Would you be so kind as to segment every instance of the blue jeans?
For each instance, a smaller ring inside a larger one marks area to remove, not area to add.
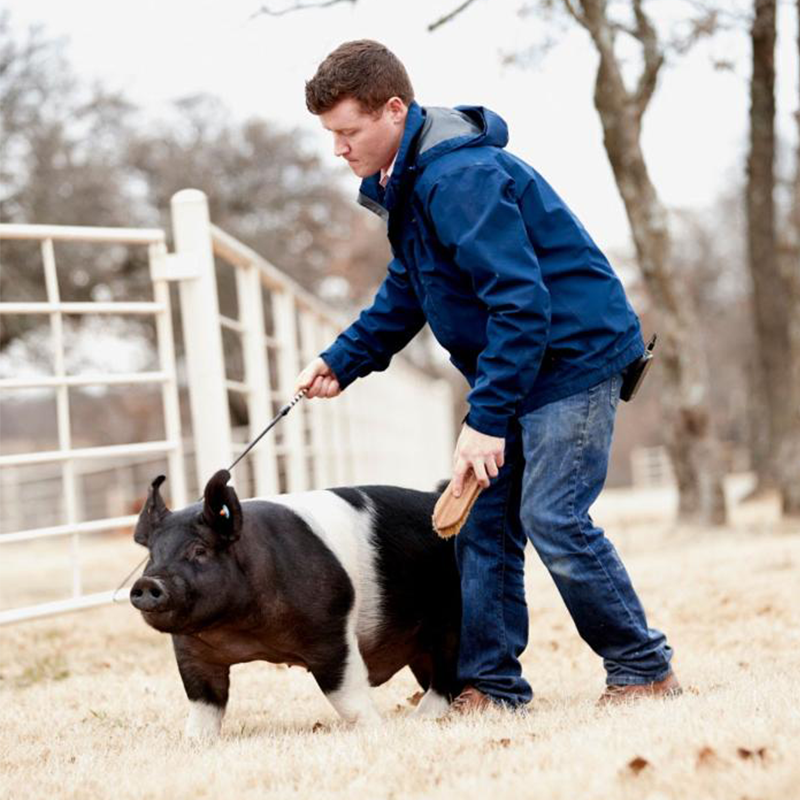
[[[605,481],[621,378],[617,375],[593,387],[535,410],[511,422],[506,442],[506,461],[499,474],[477,500],[464,527],[456,537],[456,556],[461,579],[463,604],[458,679],[514,707],[531,700],[531,685],[523,678],[519,658],[528,640],[528,618],[524,587],[524,549],[528,538],[548,569],[582,638],[603,660],[609,684],[643,684],[664,679],[669,674],[672,651],[663,634],[648,627],[644,611],[615,548],[588,514]]]

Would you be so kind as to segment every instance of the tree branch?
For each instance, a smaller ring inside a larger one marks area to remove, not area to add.
[[[637,107],[637,115],[641,119],[655,91],[658,74],[664,62],[664,55],[659,46],[658,36],[653,26],[642,7],[642,0],[633,0],[633,5],[636,22],[635,36],[642,44],[644,60],[644,66],[632,99]]]
[[[720,6],[720,4],[711,0],[684,0],[700,14],[701,18],[714,17],[718,22],[720,28],[725,29],[734,29],[738,28],[743,30],[747,29],[752,21],[752,17],[749,13],[739,12],[735,9],[731,10]]]
[[[453,19],[471,5],[476,0],[467,0],[449,13],[427,26],[428,32],[432,32]]]
[[[265,15],[279,17],[291,13],[304,10],[325,8],[344,3],[355,4],[356,0],[322,0],[319,2],[302,2],[302,0],[298,0],[294,4],[283,9],[277,10],[271,8],[267,5],[262,5],[260,9],[251,15],[251,19],[260,15]]]
[[[627,35],[633,38],[638,38],[636,29],[624,24],[620,22],[609,21],[609,26],[614,32],[618,33],[622,33]]]
[[[574,5],[572,0],[562,0],[562,1],[567,12],[577,23],[587,30],[590,30],[587,20],[585,15],[578,11]]]
[[[614,52],[615,30],[607,15],[605,0],[579,0],[581,11],[577,10],[574,5],[574,0],[562,0],[568,11],[589,33],[601,58],[601,67],[605,66],[613,71],[626,95],[619,71],[619,65]]]
[[[730,30],[733,26],[729,24],[725,24],[721,21],[719,9],[706,9],[700,11],[700,15],[690,20],[691,29],[685,36],[675,36],[667,42],[666,49],[682,55],[686,53],[699,41],[705,37],[709,37],[721,30]]]

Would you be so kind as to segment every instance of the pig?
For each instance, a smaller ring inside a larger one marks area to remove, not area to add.
[[[458,689],[456,673],[461,609],[459,580],[452,540],[441,540],[432,529],[431,516],[439,493],[376,485],[299,492],[240,502],[225,469],[208,480],[202,501],[172,512],[158,493],[165,476],[155,478],[134,530],[134,540],[149,549],[149,563],[130,591],[130,601],[152,628],[171,635],[176,662],[190,706],[185,733],[190,738],[215,739],[219,734],[229,694],[229,669],[234,664],[256,660],[306,667],[335,710],[347,723],[370,724],[380,719],[368,688],[385,682],[407,664],[424,692],[415,713],[435,718],[444,714]]]

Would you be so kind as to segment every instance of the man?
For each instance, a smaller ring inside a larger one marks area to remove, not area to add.
[[[461,579],[463,614],[458,674],[463,690],[452,705],[453,712],[483,709],[493,702],[514,708],[528,703],[532,694],[518,660],[527,643],[528,621],[523,582],[524,548],[528,538],[549,570],[582,638],[603,658],[608,680],[601,702],[638,696],[679,694],[680,688],[670,668],[672,652],[663,634],[647,627],[645,614],[616,551],[587,514],[605,480],[622,370],[644,353],[638,321],[612,268],[573,213],[535,170],[503,149],[508,138],[505,122],[482,107],[422,108],[415,101],[412,87],[402,63],[380,43],[366,40],[345,43],[326,58],[306,87],[307,107],[333,135],[334,150],[362,180],[359,202],[386,220],[394,258],[372,305],[298,376],[296,390],[308,388],[307,397],[334,397],[355,379],[384,368],[427,322],[470,385],[469,408],[454,454],[453,480],[457,496],[470,469],[484,488],[455,543]]]

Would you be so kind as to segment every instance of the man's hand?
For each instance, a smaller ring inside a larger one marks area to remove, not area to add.
[[[496,478],[504,462],[505,439],[491,436],[476,431],[464,423],[459,437],[454,455],[453,480],[453,495],[458,498],[462,492],[465,477],[471,468],[483,488],[487,488],[490,484],[489,478]]]
[[[308,390],[305,396],[309,399],[315,397],[332,398],[337,396],[342,392],[339,383],[334,373],[321,357],[317,357],[301,371],[296,380],[293,395],[297,394],[303,387]]]

